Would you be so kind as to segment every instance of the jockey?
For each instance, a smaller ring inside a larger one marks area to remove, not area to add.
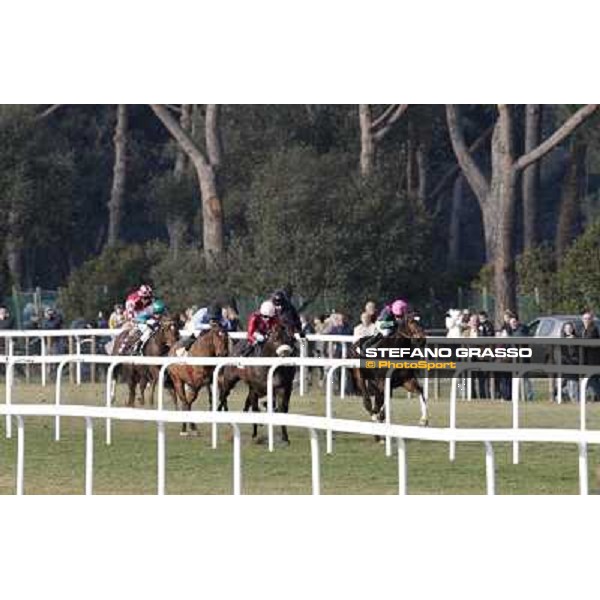
[[[224,329],[228,329],[228,321],[224,318],[222,309],[219,304],[213,304],[209,307],[200,308],[191,318],[193,331],[205,331],[210,329],[212,323],[217,323]]]
[[[150,338],[155,330],[160,320],[160,317],[165,313],[166,309],[165,303],[159,299],[155,299],[147,308],[141,311],[134,317],[134,321],[137,326],[137,328],[141,333],[139,340],[136,343],[132,353],[137,353],[142,351],[145,344]]]
[[[408,302],[403,299],[397,299],[383,308],[378,317],[376,323],[376,331],[381,336],[386,337],[393,333],[397,325],[398,320],[402,319],[408,313],[409,307]]]
[[[249,319],[247,336],[248,346],[242,355],[246,356],[251,353],[256,346],[265,342],[269,333],[279,321],[275,306],[272,301],[268,300],[262,303],[259,310],[252,313]]]
[[[125,311],[126,317],[129,321],[133,321],[137,315],[147,309],[151,305],[154,300],[154,293],[152,287],[146,284],[143,284],[135,291],[128,296],[125,302]]]
[[[193,332],[182,342],[182,346],[188,351],[198,337],[210,329],[213,324],[217,324],[223,329],[228,331],[228,326],[229,322],[223,317],[222,309],[219,304],[214,304],[209,307],[204,307],[195,312],[191,319]],[[195,334],[199,331],[199,335]]]
[[[295,333],[299,333],[300,337],[304,337],[302,324],[296,308],[294,307],[285,291],[279,290],[274,293],[271,298],[271,302],[275,305],[276,314],[284,324],[291,326]]]

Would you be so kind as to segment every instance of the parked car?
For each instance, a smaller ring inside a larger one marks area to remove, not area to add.
[[[551,315],[549,316],[542,316],[527,325],[530,336],[538,338],[558,338],[562,337],[562,331],[563,327],[566,322],[573,322],[578,336],[584,327],[580,315]],[[556,358],[557,346],[548,346],[537,344],[532,346],[532,363],[550,363],[557,362]],[[595,321],[596,327],[600,330],[600,319],[596,317]]]

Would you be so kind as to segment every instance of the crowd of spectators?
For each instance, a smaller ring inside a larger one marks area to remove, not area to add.
[[[310,315],[303,312],[300,316],[303,334],[353,335],[355,339],[375,334],[375,324],[378,312],[376,303],[370,299],[364,306],[356,323],[347,312],[333,310],[328,314]],[[456,326],[460,337],[468,338],[487,337],[524,337],[530,334],[527,327],[514,311],[506,310],[503,315],[502,323],[496,328],[486,311],[465,309],[461,312],[454,311],[458,317]],[[115,303],[109,316],[103,311],[99,311],[95,320],[74,319],[68,326],[74,329],[92,328],[103,329],[117,329],[122,327],[126,320],[124,305]],[[29,305],[24,312],[26,329],[58,330],[64,327],[63,318],[55,307],[46,306],[40,314]],[[568,321],[562,326],[561,336],[570,339],[600,339],[600,334],[591,311],[585,310],[578,322]],[[555,350],[560,354],[560,362],[565,365],[600,364],[600,348],[580,348],[576,346],[563,346]],[[338,358],[343,357],[343,343],[317,341],[309,345],[310,356]],[[491,374],[480,371],[473,373],[473,398],[489,398],[491,394]],[[494,373],[495,396],[510,401],[512,393],[510,373]],[[240,331],[244,328],[234,304],[227,304],[221,309],[230,331]],[[178,316],[181,329],[189,331],[196,329],[195,319],[201,310],[193,304]],[[579,397],[579,377],[566,375],[563,380],[563,397],[576,402]],[[0,306],[0,331],[14,329],[17,325],[7,306]],[[63,337],[49,340],[48,353],[57,353],[65,351]],[[590,384],[590,391],[594,400],[600,399],[600,384],[595,377]],[[532,399],[533,394],[532,385],[528,378],[523,378],[526,398]],[[319,373],[318,384],[323,385],[324,369],[315,369]],[[0,350],[4,351],[4,340],[0,338]],[[33,339],[32,344],[40,343]]]

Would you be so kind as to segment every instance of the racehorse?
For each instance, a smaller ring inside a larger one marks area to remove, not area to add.
[[[384,422],[385,417],[384,398],[387,369],[370,369],[357,367],[352,369],[355,385],[362,395],[365,409],[374,421]],[[411,343],[422,345],[426,339],[425,332],[413,315],[408,315],[400,321],[396,330],[392,335],[380,339],[373,347],[398,347],[399,339],[407,344]],[[421,412],[420,425],[427,426],[429,421],[428,406],[423,390],[412,369],[394,369],[391,374],[391,388],[403,387],[406,391],[419,393]],[[354,358],[361,358],[359,350],[368,338],[363,338],[350,346],[349,357]],[[374,407],[370,397],[374,395]]]
[[[220,385],[219,410],[228,410],[227,400],[229,395],[237,383],[241,380],[248,384],[248,393],[243,409],[246,413],[251,408],[253,412],[260,412],[259,399],[267,394],[267,381],[269,367],[248,366],[244,367],[226,366],[219,381]],[[295,340],[291,329],[282,324],[276,324],[269,334],[262,347],[261,357],[268,357],[279,358],[293,355],[295,348]],[[275,399],[275,411],[284,413],[288,413],[295,372],[295,367],[284,367],[276,369],[273,378],[273,391]],[[233,356],[239,356],[246,346],[243,341],[234,347]],[[282,425],[281,436],[282,443],[290,444],[287,429]],[[257,425],[254,424],[252,437],[256,440],[258,431]]]
[[[196,399],[201,388],[211,383],[214,366],[173,365],[167,369],[175,390],[174,401],[177,409],[177,400],[181,400],[182,410],[190,411],[193,403]],[[229,337],[226,331],[219,324],[212,324],[210,329],[200,335],[194,342],[185,355],[192,357],[228,357]],[[172,347],[168,356],[182,356],[181,348]],[[180,434],[188,436],[187,423],[183,423]],[[190,428],[193,434],[197,434],[197,427],[195,423],[190,423]]]
[[[116,381],[119,375],[128,384],[129,390],[128,406],[133,407],[135,402],[135,389],[139,384],[140,392],[139,403],[145,405],[145,392],[147,385],[151,383],[150,401],[153,405],[154,392],[160,368],[156,366],[133,365],[125,364],[116,367],[111,392],[111,402],[115,403]],[[179,338],[179,328],[175,319],[166,315],[160,319],[157,329],[143,347],[141,355],[158,357],[167,355],[171,347],[175,345]],[[128,340],[132,329],[127,329],[117,336],[112,347],[111,355],[132,355],[133,345]],[[125,353],[120,351],[124,344],[129,346]]]

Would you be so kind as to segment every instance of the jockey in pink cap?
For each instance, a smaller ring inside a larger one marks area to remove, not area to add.
[[[379,333],[385,337],[386,337],[392,333],[396,326],[396,322],[407,314],[409,309],[409,305],[407,301],[403,299],[396,299],[395,301],[385,306],[380,313],[376,322],[376,328]]]

